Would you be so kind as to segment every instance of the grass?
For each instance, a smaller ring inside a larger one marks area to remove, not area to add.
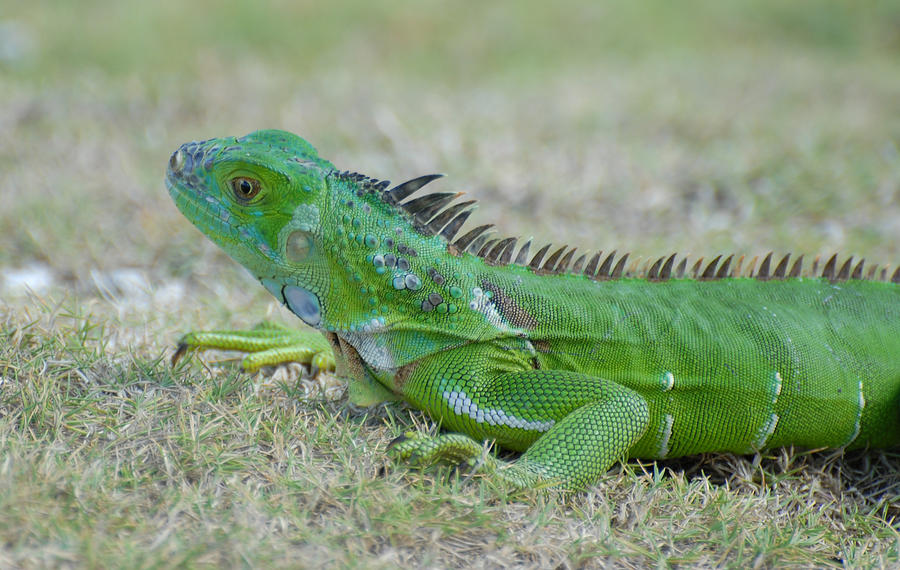
[[[10,317],[3,325],[5,370],[0,408],[0,503],[4,566],[113,566],[125,559],[134,567],[173,566],[397,565],[536,566],[615,564],[640,567],[652,564],[850,566],[892,564],[900,546],[892,521],[896,514],[896,453],[857,453],[847,457],[779,451],[761,460],[721,456],[619,466],[591,491],[567,503],[527,494],[509,499],[487,479],[462,480],[443,469],[423,473],[384,463],[384,449],[391,437],[422,422],[420,415],[395,406],[368,411],[347,409],[344,403],[314,388],[300,398],[294,381],[287,390],[258,376],[248,376],[226,367],[183,366],[171,369],[159,348],[116,350],[113,329],[136,323],[138,315],[109,317],[67,304],[35,302],[19,322]],[[173,335],[177,318],[159,328]]]
[[[792,251],[852,253],[880,263],[900,261],[900,4],[878,1],[854,10],[839,2],[648,2],[619,6],[575,3],[468,4],[464,13],[443,1],[327,4],[270,1],[263,3],[32,2],[14,4],[0,19],[0,253],[0,567],[224,566],[626,566],[893,566],[899,561],[897,452],[839,454],[777,451],[758,458],[720,455],[618,465],[596,487],[568,502],[526,494],[511,498],[483,477],[466,479],[445,470],[421,472],[385,462],[385,445],[407,429],[430,429],[429,420],[399,405],[360,411],[348,406],[335,379],[311,380],[295,369],[255,377],[194,359],[172,370],[166,361],[179,334],[192,329],[248,326],[266,317],[292,323],[253,281],[193,229],[171,205],[160,179],[170,152],[186,140],[276,126],[302,133],[340,167],[398,180],[437,170],[483,203],[478,218],[541,240],[632,250],[636,254]]]

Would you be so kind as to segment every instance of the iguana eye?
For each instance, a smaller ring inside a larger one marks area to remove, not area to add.
[[[230,180],[230,185],[235,196],[240,202],[248,202],[258,194],[260,190],[260,181],[256,179],[245,177],[236,177]]]

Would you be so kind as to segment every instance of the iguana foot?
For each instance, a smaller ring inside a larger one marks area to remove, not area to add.
[[[264,366],[269,366],[289,362],[297,362],[310,365],[314,375],[320,370],[333,371],[335,367],[334,355],[328,342],[321,334],[311,331],[299,331],[273,323],[262,323],[252,329],[243,331],[205,331],[188,333],[181,338],[172,359],[173,367],[186,353],[212,349],[244,352],[248,353],[241,361],[242,368],[248,372],[253,372]]]
[[[424,467],[438,463],[444,463],[459,467],[466,471],[490,474],[503,480],[518,489],[530,489],[556,486],[553,479],[542,476],[540,466],[520,459],[514,462],[506,462],[495,457],[486,446],[463,434],[451,433],[432,436],[414,432],[408,432],[389,443],[388,451],[394,458],[406,461],[417,467]]]

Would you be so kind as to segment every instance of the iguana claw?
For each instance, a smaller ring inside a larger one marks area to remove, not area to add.
[[[179,342],[174,353],[171,358],[170,362],[172,367],[175,367],[179,361],[190,349],[189,345],[183,341]]]
[[[388,444],[387,449],[389,451],[396,446],[413,438],[408,435],[409,431],[405,433],[400,435],[395,438]]]

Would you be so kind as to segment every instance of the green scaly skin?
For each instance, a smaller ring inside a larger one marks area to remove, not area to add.
[[[900,286],[890,282],[860,279],[861,268],[825,266],[824,277],[791,277],[784,267],[770,273],[767,259],[755,278],[741,277],[725,263],[692,280],[658,263],[642,279],[590,262],[566,273],[572,257],[555,255],[542,264],[509,263],[513,246],[501,241],[485,247],[452,240],[464,206],[439,218],[452,195],[431,194],[419,201],[401,195],[432,179],[427,176],[386,191],[386,183],[338,170],[303,139],[283,131],[260,131],[241,137],[184,144],[170,159],[166,183],[178,207],[191,222],[241,264],[296,315],[325,335],[270,328],[246,332],[191,333],[183,339],[177,356],[194,349],[219,348],[247,350],[246,369],[293,359],[331,369],[350,380],[351,400],[363,404],[399,398],[426,412],[450,432],[434,437],[412,434],[392,445],[392,453],[423,465],[440,459],[477,466],[522,487],[553,487],[575,491],[593,483],[616,461],[624,457],[663,458],[713,451],[745,453],[787,445],[807,447],[889,447],[900,442]],[[523,455],[506,463],[484,453],[484,439]]]

